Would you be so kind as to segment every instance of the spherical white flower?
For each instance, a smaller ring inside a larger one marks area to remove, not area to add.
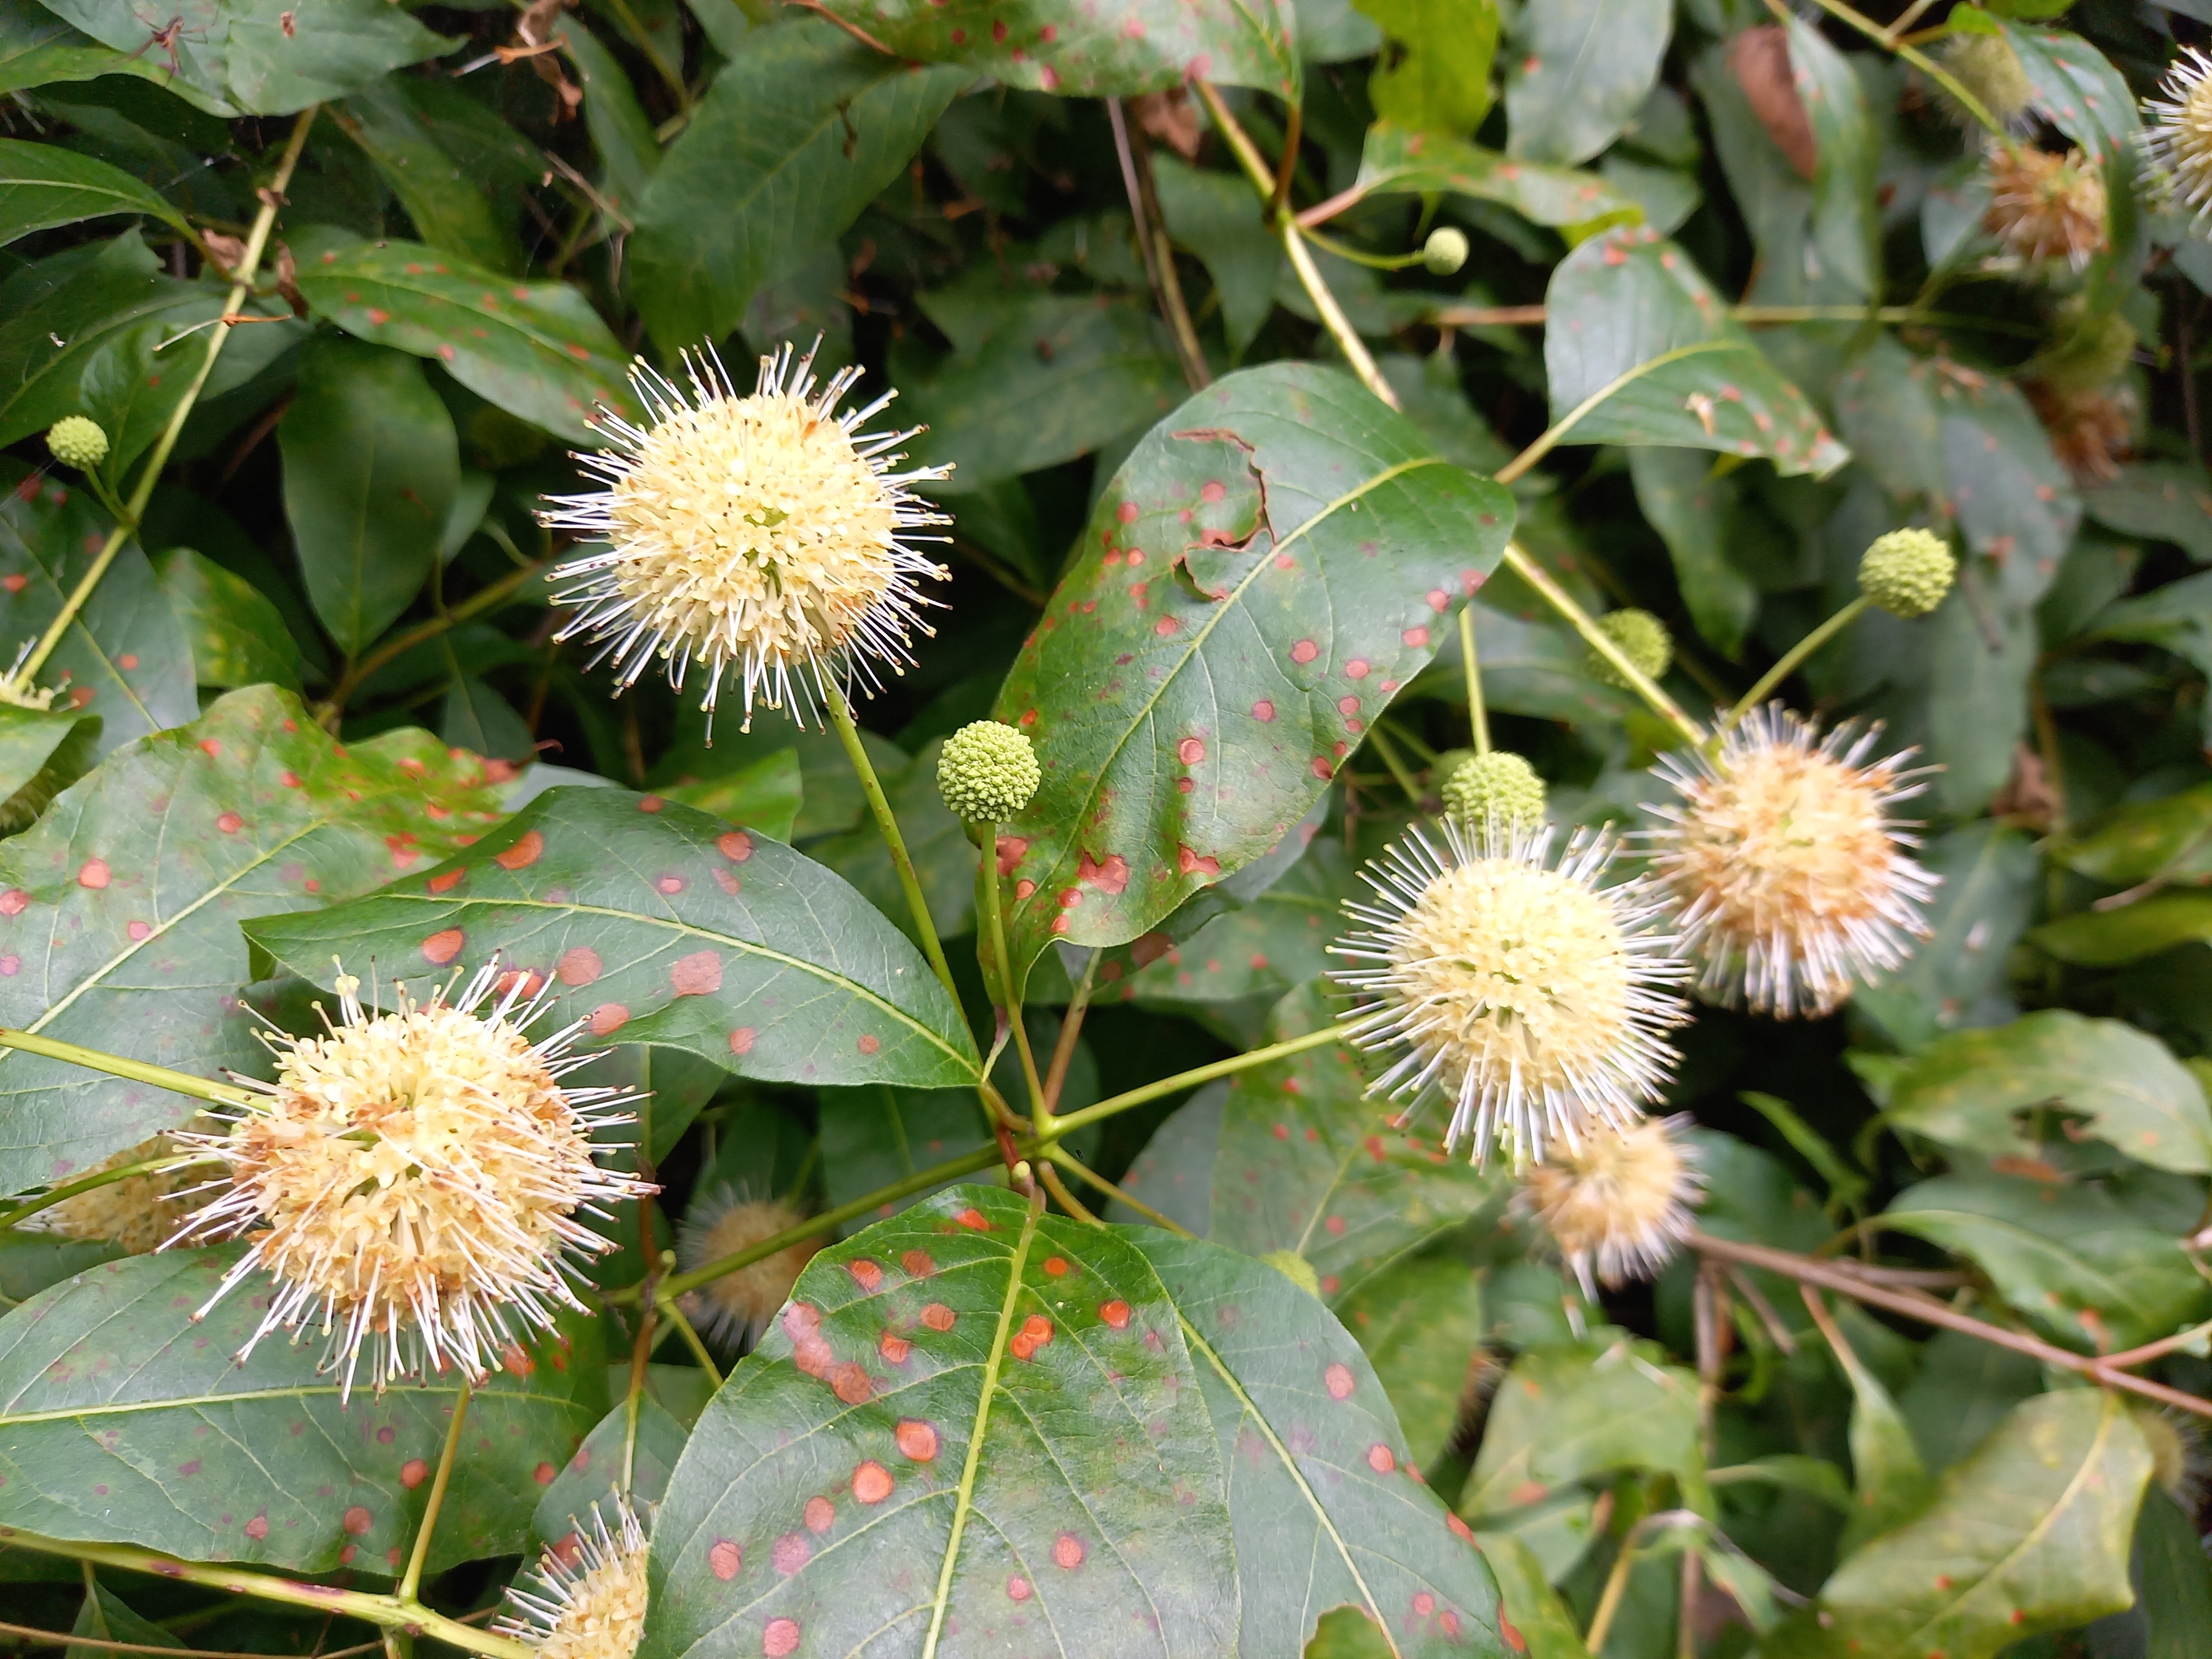
[[[640,1645],[648,1601],[647,1534],[635,1512],[619,1492],[611,1492],[605,1502],[614,1511],[617,1523],[611,1530],[597,1504],[592,1507],[589,1525],[577,1525],[570,1541],[544,1552],[535,1575],[536,1590],[509,1588],[509,1599],[517,1610],[495,1623],[495,1632],[520,1639],[543,1659],[631,1659]]]
[[[2143,141],[2154,164],[2168,185],[2174,201],[2200,217],[2212,212],[2212,58],[2198,48],[2188,47],[2172,65],[2159,90],[2162,95],[2145,100],[2143,110],[2149,121]]]
[[[1595,1298],[1598,1282],[1610,1287],[1655,1275],[1692,1229],[1692,1209],[1704,1189],[1695,1150],[1686,1136],[1692,1121],[1685,1114],[1662,1119],[1647,1119],[1620,1132],[1601,1128],[1559,1159],[1523,1170],[1517,1205],[1540,1222],[1589,1297]]]

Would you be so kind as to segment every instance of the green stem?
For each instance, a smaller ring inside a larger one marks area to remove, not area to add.
[[[1553,578],[1516,543],[1508,542],[1503,562],[1550,605],[1601,658],[1607,661],[1656,714],[1693,745],[1704,742],[1705,735],[1674,700],[1623,653],[1619,647]]]
[[[1862,593],[1803,637],[1786,653],[1743,695],[1721,721],[1716,735],[1723,735],[1761,702],[1808,657],[1863,613],[1872,602]]]
[[[105,1565],[266,1601],[357,1619],[384,1630],[418,1633],[489,1659],[534,1659],[534,1650],[518,1640],[472,1628],[413,1601],[289,1579],[244,1568],[183,1561],[132,1546],[56,1540],[0,1526],[0,1544],[57,1557]]]
[[[220,318],[213,326],[198,368],[145,461],[139,482],[108,538],[29,655],[7,679],[15,690],[27,691],[135,530],[147,507],[161,472],[223,349],[241,306],[252,295],[254,274],[270,234],[276,212],[320,106],[311,105],[299,115],[248,236]]]
[[[329,696],[318,708],[318,716],[326,725],[343,711],[346,701],[372,675],[403,653],[500,605],[542,574],[546,566],[532,562],[507,574],[451,609],[392,636],[346,670]]]
[[[251,1106],[258,1098],[252,1091],[232,1085],[216,1083],[154,1064],[128,1059],[64,1041],[39,1036],[27,1031],[0,1028],[0,1048],[20,1049],[149,1085],[216,1104],[240,1108]]]
[[[830,720],[857,775],[878,830],[886,843],[927,957],[957,1009],[961,1001],[936,928],[896,820],[867,754],[842,687],[831,681],[827,684],[826,698]]]
[[[1368,737],[1372,745],[1411,804],[1418,810],[1423,798],[1422,793],[1388,736],[1381,722],[1377,721],[1369,731]]]
[[[1339,258],[1369,268],[1384,270],[1395,270],[1407,269],[1421,263],[1425,256],[1422,251],[1395,256],[1376,254],[1357,249],[1308,228],[1305,233],[1307,240]]]
[[[1583,1644],[1594,1659],[1601,1652],[1627,1589],[1629,1575],[1636,1557],[1632,1540],[1625,1538],[1607,1577]]]
[[[1402,405],[1316,266],[1306,245],[1307,234],[1291,216],[1283,216],[1279,234],[1291,265],[1322,320],[1358,378],[1370,392],[1395,410]]]
[[[2010,147],[2012,141],[2002,123],[1958,80],[1924,55],[1841,0],[1817,0],[1817,3],[1825,10],[1923,72],[1949,93],[1978,122]],[[1778,9],[1778,0],[1769,0],[1769,5]]]
[[[416,1601],[433,1535],[449,1485],[473,1389],[472,1380],[464,1370],[460,1376],[446,1436],[424,1510],[404,1571],[396,1589],[396,1598],[404,1603]]]
[[[1632,383],[1662,368],[1692,356],[1718,351],[1756,350],[1740,339],[1721,338],[1692,342],[1662,353],[1632,368],[1588,396],[1494,474],[1497,483],[1510,485],[1557,446],[1583,417]]]
[[[1191,1231],[1118,1184],[1097,1173],[1063,1148],[1056,1146],[1047,1154],[1052,1163],[1071,1171],[1098,1190],[1130,1208],[1157,1226],[1187,1239],[1196,1237]]]
[[[35,1214],[82,1194],[134,1177],[219,1160],[208,1154],[173,1154],[134,1163],[104,1171],[97,1171],[50,1189],[40,1195],[0,1213],[0,1231],[12,1229]]]
[[[1492,746],[1486,709],[1480,681],[1474,622],[1474,601],[1471,597],[1462,607],[1458,623],[1467,690],[1467,697],[1474,749],[1478,755],[1488,755]]]
[[[1006,1020],[1019,1056],[1029,1095],[1032,1121],[1040,1133],[1049,1133],[1053,1121],[1046,1087],[1039,1071],[1026,1029],[1022,1005],[1015,999],[1003,923],[1003,905],[996,863],[996,824],[985,823],[969,825],[969,835],[979,851],[979,905],[996,982],[992,999]]]
[[[660,1314],[673,1324],[697,1364],[708,1376],[714,1387],[719,1389],[722,1381],[721,1374],[695,1328],[675,1302],[664,1292],[657,1300]]]
[[[1334,1024],[1310,1033],[1206,1065],[1140,1086],[1055,1120],[1054,1139],[1071,1134],[1085,1127],[1144,1103],[1255,1066],[1346,1040],[1352,1031],[1349,1023]]]

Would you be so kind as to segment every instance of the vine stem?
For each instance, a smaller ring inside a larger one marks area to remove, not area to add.
[[[255,273],[270,237],[279,207],[320,106],[311,104],[297,118],[270,185],[260,192],[262,203],[239,261],[232,270],[233,283],[196,373],[147,458],[138,483],[106,541],[28,656],[5,679],[9,688],[26,693],[139,524],[165,465],[246,301],[252,295]]]
[[[258,1097],[252,1091],[233,1085],[221,1084],[151,1063],[137,1060],[18,1030],[0,1028],[0,1048],[18,1049],[133,1080],[216,1104],[241,1108],[251,1106]]]
[[[878,830],[885,842],[927,960],[957,1010],[961,1000],[899,826],[866,751],[842,688],[832,678],[826,682],[826,702],[831,722],[857,775]]]
[[[401,1602],[416,1601],[434,1528],[448,1488],[473,1390],[473,1381],[464,1370],[461,1373],[446,1436],[422,1516],[405,1569],[394,1593]]]
[[[1474,621],[1474,601],[1471,597],[1462,606],[1458,620],[1473,742],[1477,755],[1488,755],[1492,746],[1485,700],[1480,683]]]
[[[1863,592],[1809,632],[1779,659],[1729,711],[1717,727],[1716,736],[1723,735],[1759,704],[1808,658],[1863,614],[1872,603]]]
[[[240,1567],[185,1561],[134,1546],[61,1540],[0,1526],[0,1544],[52,1556],[113,1567],[253,1599],[355,1618],[388,1632],[424,1635],[487,1659],[533,1659],[533,1650],[520,1640],[477,1630],[413,1601],[295,1580]]]
[[[1692,746],[1704,743],[1706,735],[1680,706],[1620,651],[1620,647],[1553,578],[1517,543],[1508,542],[1502,562],[1550,605],[1662,719],[1667,721]]]
[[[80,1194],[137,1176],[221,1161],[211,1154],[173,1154],[137,1162],[104,1171],[95,1172],[58,1186],[0,1214],[0,1231],[11,1230],[33,1215]]]

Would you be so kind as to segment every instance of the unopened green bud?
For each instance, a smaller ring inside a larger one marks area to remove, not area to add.
[[[2001,123],[2008,123],[2027,112],[2034,90],[2014,48],[2002,35],[1963,33],[1948,37],[1942,46],[1942,67]],[[1975,118],[1961,106],[1950,109],[1961,125],[1972,125]],[[1947,107],[1954,103],[1945,94]]]
[[[1451,774],[1441,793],[1446,815],[1479,830],[1492,826],[1507,832],[1536,828],[1543,820],[1547,793],[1543,781],[1526,758],[1510,751],[1497,750],[1468,758]]]
[[[1284,1249],[1265,1254],[1261,1260],[1277,1269],[1308,1294],[1318,1299],[1322,1297],[1322,1289],[1316,1270],[1302,1255],[1294,1249]]]
[[[1029,801],[1041,781],[1041,771],[1028,736],[1013,727],[994,720],[981,720],[963,726],[945,741],[939,759],[938,779],[940,793],[947,807],[966,823],[1003,823],[1014,817]]]
[[[1923,528],[1907,528],[1887,532],[1875,540],[1863,556],[1857,578],[1863,592],[1879,608],[1907,620],[1926,616],[1940,605],[1954,583],[1957,568],[1955,558],[1945,539]]]
[[[1672,659],[1672,641],[1665,626],[1656,616],[1642,609],[1628,608],[1612,611],[1598,619],[1598,627],[1639,672],[1655,682],[1665,673]],[[1628,680],[1593,646],[1587,653],[1587,672],[1602,683],[1621,690],[1631,689]]]
[[[1444,226],[1434,229],[1426,240],[1422,252],[1422,263],[1426,270],[1434,275],[1447,276],[1457,272],[1465,264],[1470,251],[1468,239],[1462,231],[1455,227]]]
[[[108,436],[96,422],[82,416],[71,415],[57,421],[49,429],[46,438],[49,449],[58,461],[81,471],[90,471],[106,459],[110,449]]]

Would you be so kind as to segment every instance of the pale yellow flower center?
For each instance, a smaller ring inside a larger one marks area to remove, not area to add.
[[[1602,1128],[1557,1161],[1529,1167],[1522,1177],[1547,1229],[1568,1260],[1603,1260],[1608,1267],[1661,1251],[1680,1227],[1678,1206],[1687,1190],[1682,1157],[1665,1122],[1648,1120],[1621,1133]]]
[[[572,1584],[559,1617],[533,1648],[544,1659],[631,1659],[640,1644],[647,1603],[646,1553],[642,1546],[621,1550],[590,1569]]]

